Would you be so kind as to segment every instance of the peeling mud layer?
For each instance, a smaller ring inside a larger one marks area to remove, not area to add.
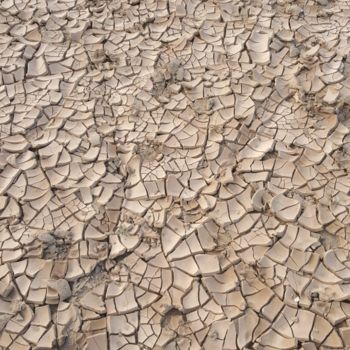
[[[233,350],[350,349],[350,56],[350,2],[346,0],[207,0],[0,0],[0,349],[19,350],[41,349],[86,350]]]

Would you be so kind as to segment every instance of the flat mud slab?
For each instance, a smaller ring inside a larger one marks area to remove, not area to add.
[[[45,0],[0,0],[0,350],[142,350],[284,350],[350,349],[350,29],[350,1],[346,0]]]

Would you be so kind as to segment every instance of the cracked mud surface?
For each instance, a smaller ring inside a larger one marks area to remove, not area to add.
[[[345,0],[286,1],[108,0],[2,0],[0,4],[0,348],[14,350],[44,349],[125,350],[148,349],[183,350],[288,349],[350,349],[350,225],[350,2]]]

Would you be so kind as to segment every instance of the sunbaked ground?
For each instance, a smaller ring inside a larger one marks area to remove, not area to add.
[[[1,0],[0,13],[0,348],[12,350],[46,349],[129,350],[145,349],[166,350],[305,349],[350,349],[350,265],[349,246],[350,172],[350,2],[345,0],[277,0],[218,1],[164,0]]]

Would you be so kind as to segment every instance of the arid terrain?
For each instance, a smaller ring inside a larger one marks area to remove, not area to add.
[[[18,350],[45,349],[72,350],[285,350],[350,349],[350,0],[127,0],[0,0],[0,349]]]

